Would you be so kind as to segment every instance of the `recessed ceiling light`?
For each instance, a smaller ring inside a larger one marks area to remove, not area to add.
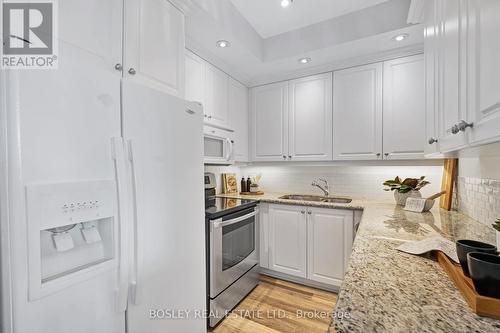
[[[311,58],[307,57],[302,58],[298,59],[299,63],[303,64],[307,64],[307,63],[311,62]]]
[[[398,35],[394,37],[393,36],[393,40],[399,42],[404,40],[408,38],[409,36],[409,34],[405,34],[407,33],[399,35]]]
[[[220,40],[216,42],[216,46],[220,48],[226,48],[231,46],[229,45],[231,45],[229,41],[224,40]]]
[[[281,0],[281,5],[283,8],[287,8],[293,1],[294,0]]]

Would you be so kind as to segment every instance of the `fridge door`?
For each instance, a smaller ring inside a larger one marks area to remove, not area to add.
[[[1,224],[2,236],[2,297],[10,297],[10,311],[2,307],[2,331],[8,333],[46,332],[57,333],[123,333],[125,329],[125,312],[116,308],[118,264],[120,256],[118,231],[120,223],[117,200],[115,170],[111,147],[111,137],[121,137],[120,118],[120,87],[121,73],[113,67],[121,61],[121,23],[122,1],[87,0],[83,1],[69,0],[59,2],[59,68],[51,70],[24,70],[2,71],[4,77],[1,124],[2,142],[6,141],[6,166],[1,183],[8,184],[7,197],[1,196],[3,212]],[[89,15],[93,17],[92,24],[88,24]]]
[[[206,332],[206,322],[202,316],[206,306],[206,292],[204,207],[202,115],[202,107],[156,90],[123,78],[122,86],[123,130],[125,139],[128,143],[132,197],[133,234],[131,283],[127,321],[127,328],[129,333]]]

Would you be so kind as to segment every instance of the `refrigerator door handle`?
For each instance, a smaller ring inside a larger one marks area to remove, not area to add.
[[[116,295],[116,304],[117,312],[122,312],[126,311],[128,298],[129,268],[128,244],[129,242],[128,234],[129,218],[128,210],[127,185],[126,162],[124,144],[122,137],[115,137],[111,139],[112,155],[114,160],[116,184],[117,186],[118,208],[119,252],[118,283],[117,287],[115,291]]]
[[[136,169],[134,161],[133,148],[133,143],[130,138],[127,142],[127,152],[130,169],[131,181],[132,207],[133,224],[132,222],[133,230],[132,228],[133,250],[132,257],[133,257],[131,269],[130,294],[130,299],[132,303],[136,305],[139,304],[140,298],[140,294],[139,285],[140,287],[139,261],[138,244],[139,240],[138,223],[137,200],[137,184]]]

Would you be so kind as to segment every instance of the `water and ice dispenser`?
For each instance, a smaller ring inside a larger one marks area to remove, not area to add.
[[[93,277],[116,266],[117,239],[116,239],[118,223],[115,184],[113,180],[95,180],[91,181],[27,185],[27,211],[28,215],[30,286],[30,299],[37,299],[66,287]]]

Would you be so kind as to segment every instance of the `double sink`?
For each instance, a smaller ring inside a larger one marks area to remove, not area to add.
[[[320,202],[329,203],[333,203],[346,204],[352,202],[352,199],[348,198],[329,196],[309,195],[305,195],[289,194],[291,195],[286,195],[279,197],[279,199],[290,200],[305,201]]]

